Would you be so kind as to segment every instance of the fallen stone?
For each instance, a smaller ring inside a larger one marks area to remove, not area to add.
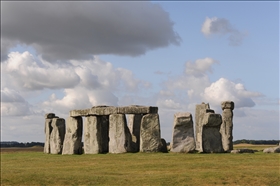
[[[65,133],[65,120],[62,118],[53,118],[52,121],[51,125],[52,127],[52,131],[50,137],[50,153],[53,154],[61,154],[62,152],[64,139]]]
[[[126,118],[124,114],[113,114],[109,116],[109,153],[120,153],[131,152],[131,142],[132,140],[130,132],[127,126]]]
[[[276,146],[278,147],[273,147],[267,148],[262,151],[265,153],[280,153],[280,146]]]
[[[195,149],[195,144],[194,133],[192,115],[189,113],[175,113],[174,115],[173,130],[171,150],[169,151],[174,152],[184,153],[193,152]]]
[[[142,117],[140,132],[140,152],[159,152],[160,150],[161,139],[160,130],[159,115],[157,114],[147,114]]]
[[[107,153],[108,151],[108,146],[109,140],[108,142],[109,130],[109,123],[108,116],[89,116],[85,118],[84,131],[84,153],[86,154],[90,154]]]
[[[248,149],[234,149],[236,150],[231,150],[230,152],[235,154],[240,153],[254,153],[255,151],[256,150]]]
[[[222,124],[220,130],[220,131],[222,138],[222,142],[224,151],[229,152],[232,150],[233,150],[233,137],[232,133],[233,129],[233,114],[232,110],[234,109],[234,102],[230,101],[225,101],[221,103],[221,106],[223,110],[222,117]]]
[[[82,144],[81,139],[82,141],[82,136],[83,122],[82,117],[68,117],[67,122],[67,126],[66,131],[63,148],[62,154],[70,154],[68,155],[77,154],[82,154]]]

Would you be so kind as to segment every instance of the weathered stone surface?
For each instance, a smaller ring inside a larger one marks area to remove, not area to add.
[[[142,117],[141,125],[140,130],[140,152],[158,152],[160,151],[161,137],[160,130],[159,115],[157,114],[147,114]]]
[[[203,103],[199,104],[196,105],[195,118],[195,126],[196,142],[196,148],[197,150],[201,150],[202,147],[200,146],[202,142],[201,139],[202,141],[202,127],[200,123],[200,120],[207,111],[208,109],[208,113],[209,112],[213,110],[210,110],[210,107],[208,103],[207,104]],[[202,111],[204,112],[201,112]]]
[[[67,122],[66,132],[64,142],[62,154],[82,154],[82,144],[81,142],[82,138],[82,134],[83,122],[82,117],[68,117]]]
[[[65,134],[65,120],[62,118],[53,118],[52,121],[51,125],[52,127],[52,131],[50,137],[50,153],[53,154],[61,154],[62,152],[64,140]]]
[[[232,133],[233,129],[233,114],[232,110],[234,109],[234,102],[230,101],[225,101],[221,103],[221,106],[223,110],[222,117],[222,124],[220,130],[220,132],[222,136],[222,142],[224,151],[230,152],[229,151],[233,150],[233,137]]]
[[[175,113],[174,116],[173,130],[171,150],[169,151],[174,152],[186,153],[191,152],[195,150],[195,144],[194,133],[192,115],[189,113]]]
[[[223,101],[221,104],[221,106],[223,110],[226,109],[234,110],[234,102],[230,101]]]
[[[280,153],[280,146],[276,146],[278,147],[273,147],[267,148],[262,151],[265,153]]]
[[[139,152],[140,140],[140,128],[141,122],[143,115],[141,114],[128,114],[127,117],[128,127],[130,131],[132,138],[132,145],[131,143],[132,151],[135,152]]]
[[[108,152],[108,146],[109,140],[108,142],[109,130],[109,123],[108,116],[89,116],[85,118],[84,129],[84,153],[87,154],[93,154],[104,153]]]
[[[161,138],[160,148],[159,151],[164,153],[168,153],[167,144],[165,139]]]
[[[51,122],[52,124],[52,119],[45,119],[45,140],[44,149],[44,153],[50,153],[50,136],[53,128],[52,127]]]
[[[202,138],[200,141],[203,143],[199,145],[203,147],[200,149],[199,150],[200,152],[215,153],[223,152],[222,141],[221,142],[220,126],[222,122],[222,118],[220,114],[209,113],[205,113],[202,118],[201,121],[202,127],[201,132],[202,130]]]
[[[147,106],[131,105],[132,106],[117,107],[118,111],[116,111],[120,114],[150,114],[154,113],[154,114],[158,113],[158,107]]]
[[[70,117],[87,116],[91,115],[88,113],[90,113],[90,109],[84,109],[82,110],[71,110],[69,116],[70,114]]]
[[[132,140],[130,132],[127,126],[126,118],[124,114],[113,114],[109,116],[109,153],[120,153],[131,152],[131,142]]]
[[[230,152],[235,154],[240,153],[254,153],[255,151],[256,150],[248,149],[234,149],[236,150],[231,150]]]
[[[55,117],[55,114],[53,113],[48,113],[46,114],[45,115],[45,119],[51,119]]]
[[[158,111],[158,107],[147,106],[143,106],[133,105],[131,106],[120,107],[106,106],[97,106],[90,108],[92,109],[75,110],[71,110],[70,112],[70,116],[73,117],[82,116],[97,115],[101,115],[120,114],[140,114],[157,113]]]

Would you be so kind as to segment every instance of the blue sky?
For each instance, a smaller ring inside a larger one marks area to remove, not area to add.
[[[71,109],[80,109],[102,104],[120,106],[133,104],[159,106],[162,137],[170,141],[172,133],[173,115],[177,112],[191,112],[194,118],[195,105],[206,101],[217,113],[221,113],[220,102],[232,99],[236,105],[234,112],[234,139],[279,139],[279,2],[159,2],[154,2],[48,2],[30,3],[24,2],[2,3],[1,12],[2,21],[1,32],[1,140],[32,141],[44,141],[44,113],[53,112],[66,119]]]

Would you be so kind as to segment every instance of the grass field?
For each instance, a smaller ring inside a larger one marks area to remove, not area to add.
[[[261,152],[257,152],[253,154],[233,154],[227,153],[223,154],[187,154],[165,153],[137,153],[115,154],[79,155],[52,155],[42,153],[43,148],[25,148],[21,149],[17,148],[1,149],[1,186],[6,185],[243,185],[253,185],[257,186],[264,185],[280,185],[280,154],[266,154]],[[261,150],[269,146],[244,145],[236,145],[234,149],[247,148]]]

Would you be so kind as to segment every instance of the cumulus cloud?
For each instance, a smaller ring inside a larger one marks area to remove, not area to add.
[[[165,47],[171,44],[178,45],[181,39],[173,29],[174,24],[170,19],[168,13],[162,9],[160,5],[157,5],[150,2],[3,2],[1,16],[1,38],[10,45],[5,44],[1,45],[2,52],[7,52],[11,45],[17,43],[25,44],[34,47],[38,53],[42,54],[43,58],[49,61],[76,59],[88,59],[91,55],[106,54],[111,54],[135,56],[145,54],[147,51],[161,47]]]
[[[262,96],[262,94],[257,92],[253,92],[246,90],[246,89],[243,84],[237,83],[235,83],[229,80],[224,78],[220,78],[219,80],[213,83],[208,87],[207,86],[202,94],[201,94],[204,100],[209,102],[212,104],[216,105],[220,105],[221,101],[228,100],[234,101],[235,103],[235,107],[238,108],[247,107],[251,107],[255,106],[255,103],[252,98]]]
[[[148,88],[150,83],[136,79],[131,71],[123,68],[114,68],[112,64],[104,61],[95,56],[88,60],[70,60],[67,64],[63,63],[50,63],[37,56],[33,56],[28,52],[18,53],[20,52],[11,52],[8,59],[1,64],[2,70],[2,86],[9,88],[2,91],[2,111],[7,115],[19,115],[19,113],[25,114],[32,111],[31,105],[26,101],[24,100],[22,95],[34,94],[34,91],[38,91],[37,96],[43,96],[43,91],[49,90],[53,90],[54,93],[50,95],[49,99],[45,100],[41,105],[37,105],[41,110],[41,112],[59,112],[63,113],[67,112],[71,109],[79,108],[79,109],[91,107],[94,105],[118,105],[118,99],[116,95],[119,93],[123,94],[137,92],[143,87]],[[23,91],[20,93],[11,90]]]
[[[4,116],[22,116],[31,114],[32,112],[30,108],[30,104],[20,95],[20,93],[12,89],[6,88],[8,87],[3,87],[3,89],[1,89],[1,115]]]
[[[117,90],[119,86],[127,91],[137,91],[138,87],[142,82],[139,80],[135,79],[132,72],[126,69],[120,68],[114,68],[112,64],[101,60],[97,56],[87,60],[70,60],[67,65],[63,64],[53,64],[33,55],[26,51],[22,53],[16,52],[11,52],[8,59],[2,63],[2,73],[3,85],[16,88],[20,90],[27,90],[60,89],[67,89],[79,86],[85,87],[88,89],[106,89]]]
[[[3,79],[6,79],[3,84],[11,86],[14,85],[14,87],[21,89],[32,90],[38,90],[46,88],[54,89],[63,88],[72,88],[80,82],[80,78],[70,67],[66,68],[62,68],[58,65],[53,65],[49,63],[44,63],[41,61],[36,59],[33,55],[28,52],[18,53],[20,52],[11,52],[8,59],[2,64],[3,75]]]
[[[102,89],[90,90],[85,87],[78,87],[74,89],[66,89],[64,90],[64,94],[65,94],[63,98],[57,98],[55,94],[52,94],[49,98],[49,100],[47,100],[42,103],[42,107],[43,107],[47,110],[51,111],[55,109],[56,111],[57,112],[64,113],[69,111],[73,109],[80,109],[91,108],[92,106],[101,105],[110,105],[117,106],[118,104],[118,99],[111,91],[104,89]]]
[[[187,75],[192,75],[196,77],[202,77],[204,75],[208,72],[212,72],[212,66],[214,63],[218,63],[217,61],[211,58],[205,58],[203,59],[197,59],[194,63],[190,61],[186,62],[186,66],[185,71]]]
[[[214,17],[212,18],[206,17],[206,18],[202,26],[201,31],[205,36],[216,35],[229,35],[228,39],[229,41],[229,45],[236,46],[241,45],[243,40],[246,35],[246,33],[243,33],[236,29],[235,29],[227,19]]]

